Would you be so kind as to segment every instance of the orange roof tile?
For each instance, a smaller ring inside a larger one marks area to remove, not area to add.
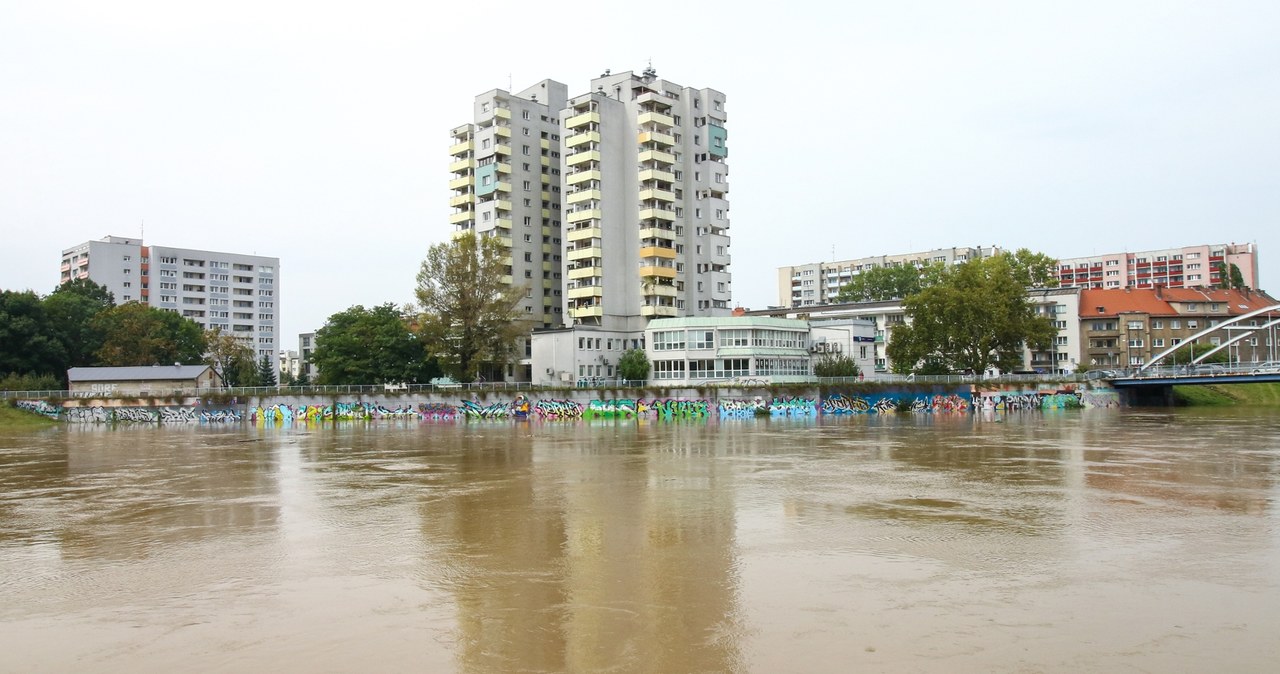
[[[1115,316],[1127,312],[1138,312],[1158,316],[1174,316],[1179,315],[1170,302],[1182,303],[1199,302],[1224,304],[1225,311],[1216,313],[1228,315],[1240,315],[1278,304],[1276,300],[1258,291],[1194,288],[1131,288],[1127,289],[1082,289],[1080,296],[1080,314],[1082,318],[1097,316]]]

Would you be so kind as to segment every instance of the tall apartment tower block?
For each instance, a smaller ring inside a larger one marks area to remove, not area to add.
[[[724,94],[714,90],[687,88],[658,78],[651,68],[643,73],[606,74],[591,81],[591,92],[570,99],[560,115],[565,135],[562,175],[565,186],[565,247],[568,317],[573,325],[598,326],[609,330],[642,331],[650,318],[730,315],[731,290],[726,113]]]
[[[208,329],[219,328],[253,350],[258,357],[277,358],[279,326],[280,279],[278,258],[241,254],[145,245],[140,238],[108,236],[101,240],[85,242],[62,252],[60,283],[77,279],[88,279],[104,286],[112,293],[118,304],[135,301],[178,313]]]
[[[566,101],[566,85],[546,79],[514,95],[502,90],[491,90],[474,98],[474,121],[452,129],[450,197],[451,214],[449,220],[457,233],[472,231],[481,236],[496,236],[511,253],[504,280],[527,290],[519,308],[539,327],[556,327],[563,322],[562,292],[561,135],[558,116]]]
[[[688,88],[662,79],[650,68],[641,73],[605,73],[591,81],[588,92],[569,99],[566,85],[547,79],[514,94],[496,89],[475,97],[472,122],[452,129],[449,221],[456,231],[498,237],[511,254],[503,280],[526,289],[520,310],[532,317],[535,331],[525,346],[524,372],[507,371],[516,379],[584,374],[588,369],[579,352],[594,344],[590,374],[607,376],[624,348],[638,347],[651,318],[731,315],[731,292],[726,113],[724,95],[716,90]],[[546,348],[555,364],[544,368],[536,364],[540,333]]]
[[[1258,249],[1255,243],[1239,244],[1225,244],[1197,245],[1138,252],[1121,252],[1059,260],[1059,281],[1062,286],[1098,289],[1167,287],[1172,288],[1195,288],[1216,287],[1224,280],[1222,273],[1230,274],[1232,266],[1239,270],[1244,287],[1258,289]]]

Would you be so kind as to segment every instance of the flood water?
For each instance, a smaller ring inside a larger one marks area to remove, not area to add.
[[[897,415],[698,422],[351,422],[291,426],[65,426],[35,431],[0,430],[0,671],[11,672],[985,672],[1271,672],[1280,660],[1280,413],[1238,410],[1091,410],[1000,415]]]

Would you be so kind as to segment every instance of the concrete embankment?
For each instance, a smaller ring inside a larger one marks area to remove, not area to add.
[[[314,395],[195,396],[149,399],[119,397],[21,400],[18,407],[55,419],[84,423],[140,422],[144,423],[306,421],[340,419],[413,418],[428,420],[523,417],[548,419],[653,417],[658,418],[683,418],[908,413],[955,413],[979,410],[1005,411],[1035,409],[1118,407],[1121,399],[1113,389],[1075,382],[1021,382],[979,387],[968,384],[887,384],[872,382],[836,385],[615,389],[570,389],[394,392]]]

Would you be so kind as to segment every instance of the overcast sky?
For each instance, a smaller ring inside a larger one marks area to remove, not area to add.
[[[284,2],[225,0],[218,2],[0,1],[0,289],[53,290],[62,249],[111,234],[145,237],[152,244],[281,257],[282,348],[296,349],[296,333],[320,328],[328,315],[354,305],[411,302],[415,273],[429,245],[448,239],[448,130],[471,119],[473,96],[493,88],[518,90],[545,77],[564,82],[575,96],[605,69],[641,71],[651,62],[659,76],[685,86],[714,88],[727,94],[734,301],[751,309],[777,303],[777,266],[966,245],[1028,247],[1057,257],[1213,243],[1254,242],[1260,246],[1261,288],[1280,292],[1280,36],[1280,1],[1202,2],[690,2],[668,5],[596,2],[554,15],[560,3]]]

